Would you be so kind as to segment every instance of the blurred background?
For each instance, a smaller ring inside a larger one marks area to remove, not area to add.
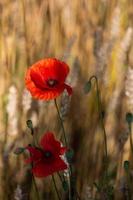
[[[92,86],[90,93],[86,95],[83,89],[86,82],[92,75],[96,75],[98,79],[102,103],[102,110],[104,114],[104,122],[107,135],[107,140],[109,160],[109,170],[111,174],[110,182],[115,187],[115,199],[126,199],[123,194],[125,186],[125,176],[123,168],[123,164],[124,160],[131,160],[128,127],[126,123],[125,116],[126,112],[133,112],[133,0],[18,0],[0,0],[0,200],[18,200],[29,199],[29,190],[31,179],[27,172],[27,167],[23,162],[25,155],[16,156],[13,152],[16,147],[24,146],[30,143],[32,139],[26,125],[26,121],[31,118],[38,140],[44,132],[48,130],[55,132],[58,137],[62,132],[53,101],[47,102],[33,100],[29,93],[25,88],[24,77],[27,68],[40,59],[51,57],[55,57],[64,61],[70,66],[70,72],[67,81],[73,88],[73,93],[72,97],[68,97],[66,93],[57,99],[65,126],[69,142],[75,153],[73,161],[76,186],[82,200],[95,200],[96,190],[93,183],[98,181],[102,172],[103,155],[104,151],[103,146],[103,132],[99,120],[96,91],[95,82]],[[46,178],[37,181],[38,188],[43,200],[56,199],[56,195],[51,186],[51,178]],[[36,199],[34,193],[31,189],[32,200]],[[133,165],[131,161],[131,177],[133,173],[132,169]],[[97,199],[105,200],[101,196]]]

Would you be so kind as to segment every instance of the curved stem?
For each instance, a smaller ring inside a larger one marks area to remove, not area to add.
[[[130,144],[132,155],[133,153],[133,145],[132,136],[131,123],[128,124],[129,128],[130,140]]]
[[[107,161],[108,155],[107,144],[107,140],[106,131],[104,125],[102,114],[102,110],[101,109],[102,107],[100,93],[98,84],[98,80],[96,76],[92,76],[92,78],[91,76],[89,80],[92,81],[90,80],[95,79],[96,84],[96,88],[98,101],[98,109],[100,117],[100,119],[103,131],[104,139],[105,151],[106,163]]]
[[[64,139],[66,147],[68,146],[67,139],[66,138],[66,134],[64,126],[63,121],[61,117],[59,109],[57,103],[56,99],[54,99],[56,109],[57,109],[58,116],[62,127]],[[69,200],[71,200],[71,175],[72,171],[71,173],[71,168],[69,168]]]
[[[62,118],[61,117],[59,109],[57,103],[56,99],[54,99],[55,106],[57,110],[58,116],[62,127],[63,133],[65,144],[67,146],[68,146],[66,136],[65,130]]]
[[[76,195],[79,200],[81,200],[81,199],[77,191],[76,190]]]
[[[40,200],[39,192],[36,184],[35,178],[32,172],[32,178],[36,192],[37,196],[37,200]],[[31,163],[31,167],[33,168],[33,163]],[[31,157],[31,152],[30,155]]]
[[[35,188],[37,196],[37,199],[40,200],[39,193],[36,183],[34,175],[32,173],[32,177]]]
[[[59,172],[57,172],[57,173],[62,184],[63,184],[63,181],[66,181],[64,175],[62,178]],[[75,192],[77,197],[76,199],[82,200],[81,199],[76,189],[75,188]]]
[[[65,177],[60,175],[60,173],[58,171],[57,173],[62,184],[63,182],[64,180],[65,182]]]
[[[56,192],[59,200],[61,200],[61,198],[58,191],[55,180],[54,175],[52,175],[52,178]]]

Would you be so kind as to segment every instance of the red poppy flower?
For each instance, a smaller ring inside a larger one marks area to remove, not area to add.
[[[27,71],[25,79],[27,89],[30,91],[32,96],[37,99],[47,100],[54,99],[57,97],[66,89],[69,95],[73,94],[72,93],[72,88],[64,82],[69,72],[69,68],[67,64],[58,60],[54,58],[47,58],[49,59],[44,59],[32,65]]]
[[[63,160],[61,157],[66,151],[67,150],[66,147],[61,147],[61,143],[55,139],[53,133],[48,132],[44,134],[44,135],[40,141],[40,148],[29,146],[25,149],[28,149],[30,153],[31,157],[26,160],[26,163],[32,163],[33,167],[32,170],[33,174],[37,177],[45,177],[51,175],[55,172],[56,172],[67,169],[67,165]]]

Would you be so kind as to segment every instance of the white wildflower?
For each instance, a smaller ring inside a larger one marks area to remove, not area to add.
[[[27,113],[31,107],[32,99],[30,93],[26,90],[28,89],[24,89],[22,97],[22,105],[24,113]]]
[[[127,71],[125,85],[125,94],[127,97],[127,102],[129,106],[129,107],[131,110],[132,113],[133,111],[133,70],[130,66]]]
[[[13,84],[9,89],[8,100],[6,109],[8,116],[8,134],[11,135],[16,135],[18,132],[18,96],[16,87]]]
[[[114,10],[113,17],[112,15],[111,29],[111,38],[115,38],[119,36],[120,28],[120,8],[118,7],[117,6]]]
[[[65,170],[64,171],[64,176],[69,177],[70,176],[69,173],[69,163],[68,162],[65,154],[64,154],[60,156],[63,161],[64,161],[68,168]],[[61,147],[63,147],[63,144],[61,142]]]
[[[129,49],[131,42],[133,34],[133,28],[129,27],[128,28],[122,41],[120,45],[119,60],[122,62],[120,63],[124,63],[126,58],[126,54]]]
[[[20,186],[21,185],[17,185],[17,187],[15,191],[14,198],[16,200],[22,200],[23,194],[22,195],[22,190]]]
[[[93,200],[92,189],[90,186],[85,186],[83,190],[83,199],[86,200]]]
[[[33,124],[33,127],[36,127],[38,124],[38,117],[37,112],[33,111],[31,114],[31,117],[30,118]]]
[[[65,90],[62,96],[61,101],[60,111],[62,120],[64,120],[67,115],[68,112],[70,107],[70,97],[66,91]]]

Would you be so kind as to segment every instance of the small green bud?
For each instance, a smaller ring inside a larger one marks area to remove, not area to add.
[[[14,154],[18,155],[24,152],[25,148],[19,147],[15,149]]]
[[[130,165],[129,161],[124,161],[124,168],[127,172],[129,169]]]
[[[86,94],[90,92],[91,88],[91,81],[90,80],[85,84],[84,89],[84,93]]]
[[[27,120],[26,123],[28,128],[33,129],[33,125],[31,120]]]
[[[64,191],[68,191],[68,185],[67,181],[63,181],[62,184]]]
[[[72,163],[72,160],[74,156],[74,151],[71,149],[70,149],[66,152],[66,156],[68,163]]]
[[[126,120],[128,123],[132,123],[133,121],[133,117],[132,113],[127,113],[126,116]]]

